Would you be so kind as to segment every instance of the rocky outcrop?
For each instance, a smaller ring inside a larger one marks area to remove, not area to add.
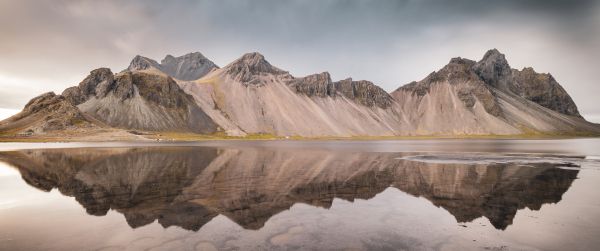
[[[231,63],[224,68],[225,72],[233,79],[240,82],[246,84],[250,84],[259,85],[265,83],[264,79],[261,79],[261,76],[270,75],[275,75],[288,74],[288,72],[284,71],[273,66],[259,53],[254,52],[245,54],[240,58]]]
[[[337,91],[346,97],[360,104],[371,107],[376,106],[385,109],[389,107],[392,103],[392,97],[385,91],[371,82],[365,80],[355,81],[349,78],[334,83]]]
[[[202,133],[214,133],[218,126],[197,106],[192,97],[184,92],[172,78],[163,75],[140,72],[125,72],[115,75],[108,69],[103,68],[92,71],[78,86],[66,89],[63,93],[67,100],[78,106],[82,111],[111,126],[119,128],[155,131],[176,131]]]
[[[287,72],[273,66],[258,53],[248,53],[223,68],[212,72],[203,78],[193,82],[179,82],[183,89],[194,96],[201,108],[223,127],[225,131],[234,135],[247,134],[270,134],[280,136],[301,136],[305,137],[334,136],[346,137],[353,136],[390,136],[398,134],[405,128],[409,129],[409,125],[401,124],[404,119],[401,112],[393,110],[391,97],[384,91],[370,82],[349,80],[342,83],[334,83],[326,72],[299,78],[294,77]]]
[[[563,114],[580,117],[581,116],[576,105],[572,99],[559,83],[555,80],[553,76],[549,74],[537,73],[532,67],[527,67],[521,70],[512,69],[512,72],[515,83],[513,89],[515,93],[524,98],[534,102],[544,107],[558,112]]]
[[[139,55],[132,60],[128,68],[129,71],[136,71],[145,70],[153,68],[166,74],[167,75],[177,79],[186,81],[199,79],[211,71],[219,68],[218,66],[199,52],[194,52],[179,57],[175,57],[171,55],[167,55],[161,62],[160,64],[153,60]]]
[[[45,134],[59,131],[59,132],[78,129],[88,129],[92,130],[99,129],[99,125],[82,113],[78,108],[73,105],[64,97],[56,94],[52,92],[48,92],[33,99],[27,103],[21,112],[4,121],[0,122],[0,132],[7,133],[11,132],[17,134],[24,135]]]
[[[136,55],[132,60],[130,64],[126,70],[131,71],[135,71],[146,70],[151,68],[160,69],[160,64],[154,60],[140,55]]]
[[[600,128],[582,119],[573,101],[559,84],[548,74],[538,74],[529,67],[522,71],[511,69],[504,55],[495,49],[486,52],[479,62],[461,58],[454,58],[440,70],[432,73],[422,80],[408,84],[397,89],[391,95],[399,102],[411,121],[422,134],[515,134],[536,132],[541,133],[573,133],[577,132],[596,133],[600,132]]]
[[[575,104],[571,98],[558,82],[549,74],[542,74],[535,72],[533,68],[527,67],[522,70],[511,69],[504,55],[494,48],[485,54],[483,58],[473,66],[473,69],[485,83],[504,92],[510,92],[540,105],[551,110],[564,114],[572,116],[581,117]]]
[[[104,98],[115,85],[114,76],[110,69],[106,68],[100,68],[90,72],[90,74],[77,86],[67,88],[63,91],[62,95],[74,105],[78,105],[88,100],[92,96],[99,98]],[[127,87],[118,86],[122,89]]]
[[[350,78],[333,82],[328,72],[297,77],[272,65],[259,53],[248,53],[223,68],[219,68],[200,53],[192,53],[179,57],[168,56],[159,63],[146,57],[136,56],[127,70],[115,75],[107,68],[96,69],[77,86],[68,88],[61,95],[90,119],[114,128],[153,131],[167,131],[188,132],[207,134],[219,130],[231,136],[242,136],[250,134],[270,134],[280,136],[320,137],[325,136],[349,137],[356,136],[404,136],[427,135],[443,136],[472,135],[567,134],[600,135],[600,126],[584,121],[573,100],[551,75],[537,73],[531,67],[520,70],[511,69],[505,55],[494,49],[489,51],[478,61],[455,57],[443,68],[430,74],[420,81],[411,82],[389,94],[373,83],[365,80],[355,81]],[[15,122],[9,119],[4,124]]]
[[[474,65],[473,64],[473,69],[482,80],[489,85],[495,88],[503,90],[513,90],[514,86],[514,82],[512,78],[512,70],[509,65],[506,59],[504,54],[501,54],[497,49],[493,49],[486,52],[482,59]]]
[[[392,97],[385,91],[371,82],[363,80],[359,81],[354,81],[350,78],[333,83],[328,72],[324,72],[319,74],[315,74],[300,78],[295,78],[287,84],[298,93],[311,97],[330,97],[343,96],[360,104],[370,107],[376,106],[385,109],[391,106],[392,101]]]
[[[460,58],[452,58],[450,62],[439,71],[431,73],[426,78],[421,81],[408,84],[397,89],[397,92],[403,91],[411,93],[419,97],[423,97],[431,91],[432,86],[442,83],[447,83],[454,87],[458,98],[466,108],[472,109],[476,102],[480,102],[488,113],[496,117],[501,116],[501,111],[496,98],[483,80],[482,81],[476,72],[472,70],[476,63],[472,60]]]
[[[322,73],[309,75],[301,78],[294,78],[287,84],[298,93],[303,94],[310,97],[335,97],[337,92],[334,84],[328,72],[324,72]]]

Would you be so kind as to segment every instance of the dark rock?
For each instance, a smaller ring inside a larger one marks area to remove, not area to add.
[[[190,96],[183,91],[172,78],[168,77],[167,78],[157,75],[134,73],[136,74],[131,74],[131,79],[138,89],[139,94],[148,101],[164,107],[173,108],[182,108],[188,105],[191,100]]]
[[[179,57],[175,57],[168,55],[162,60],[159,69],[167,74],[172,77],[182,80],[195,80],[200,78],[204,76],[214,69],[220,68],[214,63],[210,60],[205,57],[199,52],[194,52]]]
[[[424,96],[429,93],[433,85],[438,83],[447,82],[457,88],[456,93],[458,97],[466,107],[471,108],[475,105],[476,99],[480,101],[487,112],[497,117],[502,115],[502,111],[497,102],[497,98],[493,94],[484,81],[482,81],[473,68],[477,64],[473,61],[468,59],[458,58],[452,58],[449,63],[440,70],[429,74],[424,80],[417,82],[412,82],[395,90],[398,91],[406,91],[411,93],[420,97]],[[494,55],[488,55],[490,58]]]
[[[90,127],[94,125],[83,115],[78,108],[73,105],[64,97],[56,94],[52,92],[48,92],[34,98],[28,102],[22,111],[8,120],[10,123],[6,124],[9,126],[19,127],[28,134],[65,130],[76,127]]]
[[[486,52],[483,58],[473,66],[473,70],[480,76],[483,81],[492,86],[499,89],[504,90],[513,90],[512,70],[506,59],[504,54],[500,53],[497,49],[493,49]]]
[[[520,71],[518,70],[513,70],[515,85],[514,89],[517,94],[542,106],[555,111],[568,115],[581,117],[577,107],[573,100],[557,81],[549,74],[543,74],[535,72],[530,66]]]
[[[575,104],[572,99],[550,74],[541,74],[537,73],[530,67],[525,68],[521,71],[515,69],[511,69],[504,55],[494,49],[489,51],[484,55],[483,59],[473,66],[473,69],[485,83],[502,91],[516,94],[549,109],[568,115],[581,117]]]
[[[259,77],[262,75],[269,74],[278,75],[285,74],[289,73],[273,66],[267,61],[265,60],[264,56],[256,52],[245,54],[240,58],[225,67],[226,69],[226,73],[230,75],[234,79],[245,84],[264,84]]]
[[[392,103],[392,97],[384,90],[371,82],[363,80],[358,81],[354,81],[350,78],[334,83],[336,91],[340,93],[344,96],[360,104],[371,107],[373,106],[377,106],[384,109],[388,108]]]
[[[138,55],[132,60],[127,70],[134,71],[146,70],[152,68],[154,68],[174,78],[187,81],[199,79],[207,74],[214,69],[220,68],[213,62],[205,57],[199,52],[194,52],[179,57],[175,57],[171,55],[167,55],[161,62],[160,64],[154,60]]]
[[[90,73],[78,86],[65,89],[62,94],[66,99],[74,105],[78,105],[84,102],[93,96],[100,98],[104,97],[112,87],[114,78],[114,76],[110,69],[106,68],[100,68],[90,72]]]
[[[112,85],[113,89],[107,91],[112,93],[122,101],[126,100],[133,97],[135,92],[133,81],[132,73],[130,72],[126,72],[116,77],[115,81],[116,82]]]
[[[321,97],[336,97],[336,91],[335,86],[328,72],[322,72],[324,73],[310,75],[302,78],[298,78],[291,80],[288,84],[292,89],[299,93],[306,95],[310,97],[314,96]]]
[[[138,55],[136,55],[132,60],[127,70],[131,71],[144,70],[148,69],[153,67],[159,69],[160,65],[154,60]]]

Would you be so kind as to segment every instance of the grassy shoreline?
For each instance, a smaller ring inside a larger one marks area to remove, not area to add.
[[[550,134],[532,133],[512,135],[431,135],[409,136],[363,136],[341,137],[326,136],[318,137],[284,136],[278,136],[270,134],[252,134],[245,136],[228,136],[224,134],[218,134],[208,135],[189,133],[164,132],[162,133],[151,133],[134,135],[130,138],[117,137],[106,140],[106,137],[98,138],[90,137],[87,134],[85,137],[73,135],[65,136],[0,136],[0,143],[7,143],[13,142],[18,143],[23,143],[27,142],[34,143],[63,142],[100,142],[123,141],[137,141],[142,142],[147,141],[151,142],[155,141],[162,142],[183,142],[206,141],[229,140],[279,140],[302,141],[322,140],[341,141],[364,141],[387,140],[423,140],[446,139],[541,139],[560,139],[583,138],[591,138],[600,137],[600,134],[586,133],[558,133]]]

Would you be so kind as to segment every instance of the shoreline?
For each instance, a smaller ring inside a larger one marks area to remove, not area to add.
[[[88,142],[193,142],[216,141],[267,141],[271,140],[278,141],[380,141],[439,140],[452,140],[471,139],[475,140],[488,139],[511,140],[542,140],[565,139],[594,138],[600,138],[598,134],[581,133],[549,134],[528,134],[506,135],[430,135],[408,136],[354,136],[348,137],[328,136],[312,137],[290,136],[278,136],[267,134],[257,134],[242,136],[206,135],[182,133],[162,133],[160,134],[131,134],[128,138],[122,135],[106,140],[107,135],[65,136],[0,136],[0,143],[65,143]]]

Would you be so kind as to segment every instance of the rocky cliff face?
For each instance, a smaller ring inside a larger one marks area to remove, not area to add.
[[[562,87],[556,81],[550,74],[542,74],[535,72],[530,66],[520,71],[515,69],[511,69],[504,55],[497,50],[494,49],[487,52],[482,59],[473,66],[473,69],[485,83],[504,92],[510,92],[540,105],[551,110],[567,115],[581,117],[574,102]]]
[[[24,135],[41,134],[71,130],[95,130],[100,129],[100,125],[85,115],[64,97],[50,92],[41,95],[29,101],[21,112],[4,121],[0,122],[0,132],[11,132]]]
[[[513,69],[512,72],[515,84],[513,91],[520,96],[536,103],[544,107],[563,114],[574,116],[581,117],[576,105],[572,99],[557,81],[550,74],[538,73],[534,71],[532,67],[527,67],[521,70],[517,70]]]
[[[363,80],[358,81],[354,81],[350,78],[349,78],[334,83],[337,91],[346,97],[360,104],[367,106],[377,106],[381,108],[385,109],[391,106],[392,102],[392,97],[386,92],[381,88],[377,86],[371,82]]]
[[[539,74],[529,67],[519,71],[511,68],[504,54],[494,49],[489,51],[478,61],[455,57],[443,68],[430,74],[422,80],[413,82],[399,88],[390,94],[371,82],[348,79],[333,81],[327,72],[300,77],[296,77],[272,65],[259,53],[248,53],[223,68],[219,68],[200,53],[192,53],[179,57],[168,56],[159,63],[146,57],[136,56],[127,70],[115,75],[107,67],[94,70],[77,86],[66,89],[60,96],[94,122],[116,128],[152,131],[172,131],[202,133],[211,133],[220,130],[231,136],[242,136],[250,134],[271,134],[279,136],[302,136],[307,137],[330,136],[348,137],[353,136],[392,136],[431,135],[444,136],[465,135],[572,134],[600,134],[600,126],[587,122],[581,117],[573,100],[550,74]],[[5,121],[4,124],[16,123],[15,119]],[[5,125],[4,128],[23,127]]]
[[[216,131],[217,127],[207,115],[197,106],[192,97],[184,92],[170,77],[142,72],[125,72],[115,75],[106,67],[92,71],[78,86],[69,88],[63,92],[63,96],[73,104],[77,105],[80,110],[113,127],[154,131],[186,131],[200,133],[211,133]]]
[[[430,93],[433,86],[439,83],[448,83],[456,88],[456,94],[458,98],[466,108],[473,108],[477,100],[481,103],[487,112],[495,116],[501,116],[501,111],[496,98],[491,92],[484,81],[472,70],[476,63],[472,60],[460,58],[453,58],[447,65],[440,70],[429,75],[423,80],[419,82],[413,82],[407,85],[401,87],[397,90],[407,91],[419,97],[422,97]],[[463,83],[469,83],[466,85]]]
[[[315,74],[299,78],[293,77],[287,72],[271,65],[263,56],[257,53],[249,53],[221,69],[217,70],[194,82],[180,82],[184,90],[193,95],[203,110],[229,133],[238,135],[249,134],[272,134],[280,136],[303,136],[307,137],[324,136],[393,135],[401,133],[403,116],[400,112],[392,110],[393,98],[382,89],[367,81],[354,81],[350,79],[339,82],[332,82],[328,73]]]
[[[369,107],[376,106],[386,109],[392,104],[392,97],[384,90],[371,82],[363,80],[359,81],[354,81],[350,78],[335,82],[332,82],[331,78],[328,72],[324,72],[319,74],[315,74],[300,78],[296,78],[288,82],[288,85],[298,93],[306,95],[310,97],[322,97],[320,98],[330,97],[343,96],[358,103]]]
[[[287,74],[287,72],[272,66],[260,53],[254,52],[245,54],[240,58],[231,63],[225,67],[225,71],[231,78],[244,84],[255,84],[253,85],[265,84],[265,81],[260,76],[278,75]]]
[[[425,79],[402,86],[392,93],[396,101],[400,103],[404,111],[409,113],[408,117],[421,133],[426,134],[517,134],[529,131],[539,132],[566,133],[580,131],[598,132],[598,127],[583,120],[577,111],[575,104],[560,85],[548,74],[538,74],[529,67],[521,71],[510,68],[505,56],[495,49],[487,52],[479,62],[455,57],[442,69],[429,75]]]
[[[298,93],[303,94],[310,97],[314,97],[314,96],[323,98],[328,97],[335,97],[337,93],[336,86],[332,81],[330,76],[328,72],[322,72],[324,73],[314,74],[299,78],[295,78],[287,83],[290,87]]]
[[[219,68],[216,64],[211,61],[198,52],[194,52],[179,57],[175,57],[171,55],[167,55],[161,62],[160,64],[153,60],[139,55],[132,60],[128,69],[130,71],[136,71],[145,70],[153,68],[177,79],[186,81],[199,79],[211,71]]]

